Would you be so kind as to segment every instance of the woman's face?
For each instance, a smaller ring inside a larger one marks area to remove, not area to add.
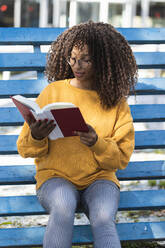
[[[93,79],[93,75],[94,75],[92,63],[91,58],[90,58],[87,45],[83,45],[85,46],[80,50],[78,47],[74,46],[71,52],[71,55],[68,61],[68,62],[70,65],[74,75],[77,80],[82,81],[92,81]]]

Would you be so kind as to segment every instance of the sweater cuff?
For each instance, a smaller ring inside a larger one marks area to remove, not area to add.
[[[31,133],[30,131],[29,140],[32,145],[38,146],[36,147],[41,147],[45,145],[46,143],[47,145],[48,139],[47,137],[46,137],[41,140],[34,139],[31,134]]]
[[[99,138],[98,136],[98,139],[96,143],[92,146],[90,148],[94,153],[95,151],[95,154],[99,155],[104,152],[107,148],[108,145],[108,141],[107,143],[103,138]]]

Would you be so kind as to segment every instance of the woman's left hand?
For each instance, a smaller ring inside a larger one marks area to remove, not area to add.
[[[91,146],[92,146],[97,142],[98,136],[94,129],[93,128],[93,127],[87,124],[89,131],[87,132],[80,132],[76,131],[73,133],[79,136],[80,136],[80,141],[84,144],[90,147]]]

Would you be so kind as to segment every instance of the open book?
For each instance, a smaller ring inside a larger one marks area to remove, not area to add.
[[[63,102],[57,102],[49,104],[45,106],[41,109],[37,103],[36,102],[29,99],[20,95],[15,95],[17,96],[12,96],[11,98],[21,114],[25,120],[26,122],[29,118],[27,117],[31,116],[37,120],[42,120],[44,119],[53,120],[56,125],[56,126],[53,131],[49,134],[49,139],[54,140],[58,138],[72,136],[74,136],[73,132],[75,131],[88,132],[88,128],[78,107],[71,103]]]

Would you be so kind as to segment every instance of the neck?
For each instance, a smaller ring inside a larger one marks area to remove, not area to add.
[[[75,78],[73,78],[70,82],[71,85],[78,88],[90,90],[92,89],[91,84],[92,84],[91,81],[81,81]]]

